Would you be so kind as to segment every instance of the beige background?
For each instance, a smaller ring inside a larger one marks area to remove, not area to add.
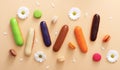
[[[119,70],[120,66],[120,58],[117,63],[112,64],[106,61],[106,55],[108,51],[108,50],[113,49],[118,50],[116,51],[120,52],[120,44],[119,46],[120,38],[120,30],[119,32],[120,26],[120,0],[0,0],[0,70],[47,70],[46,67],[49,67],[48,70],[107,70],[107,69],[111,70],[116,69],[114,70]],[[25,6],[29,8],[30,9],[30,13],[29,17],[25,20],[18,20],[23,35],[24,41],[26,41],[27,33],[28,29],[31,27],[35,28],[36,33],[35,42],[33,50],[31,57],[28,57],[24,56],[24,47],[26,46],[18,47],[17,47],[13,39],[12,34],[10,29],[10,25],[9,21],[11,17],[16,17],[16,13],[19,7],[22,7],[20,6]],[[89,49],[87,54],[82,54],[75,40],[73,30],[76,25],[78,25],[82,27],[85,37],[87,44]],[[57,37],[56,32],[60,33],[59,32],[59,31],[64,24],[70,25],[69,26],[69,31],[60,51],[56,53],[55,54],[52,50],[53,44],[54,44]],[[101,17],[99,32],[97,39],[95,42],[91,42],[89,39],[92,18],[95,13],[99,13]],[[47,23],[49,30],[52,42],[52,44],[50,48],[46,48],[44,44],[43,43],[41,33],[39,28],[39,24],[41,20],[45,20]],[[79,20],[75,21],[71,21],[68,17],[68,12],[71,8],[72,7],[76,7],[80,8],[81,12],[81,16]],[[38,51],[40,51],[38,50],[44,51],[47,56],[47,60],[43,63],[39,63],[34,60],[34,53]],[[33,10],[38,9],[42,10],[43,14],[42,18],[40,19],[34,19],[33,16]],[[92,55],[96,52],[97,52],[101,53],[102,57],[101,61],[97,63],[92,61]],[[106,33],[111,35],[111,40],[106,44],[102,44],[102,39]],[[15,58],[11,58],[8,53],[9,49],[11,49],[11,48],[15,49],[17,53],[17,57]],[[70,50],[67,46],[68,42],[73,42],[77,48],[76,49],[75,51]],[[56,60],[59,55],[63,55],[66,59],[64,63],[57,63]],[[54,15],[59,16],[58,22],[55,25],[51,24],[51,20]],[[36,5],[36,1],[40,3],[40,6]],[[55,8],[52,7],[51,3],[55,4]],[[100,49],[104,46],[105,50]],[[77,61],[74,64],[73,59]],[[4,33],[9,33],[5,36]]]

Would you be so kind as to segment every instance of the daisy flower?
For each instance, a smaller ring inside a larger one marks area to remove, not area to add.
[[[42,62],[46,60],[46,55],[43,53],[45,52],[39,51],[35,53],[34,56],[34,57],[37,62]]]
[[[119,55],[117,51],[115,50],[109,50],[107,54],[107,60],[111,63],[113,63],[117,61],[119,57]]]
[[[21,19],[26,19],[28,17],[29,13],[29,9],[26,7],[20,7],[17,12],[18,17]]]
[[[78,8],[72,7],[74,8],[71,8],[68,15],[70,19],[75,20],[77,20],[80,16],[81,12],[79,8]]]

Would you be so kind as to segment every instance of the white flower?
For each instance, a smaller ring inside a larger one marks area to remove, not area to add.
[[[68,15],[70,19],[75,20],[76,20],[80,17],[81,13],[80,9],[78,8],[72,7],[74,8],[71,8]]]
[[[117,61],[119,57],[119,55],[117,51],[115,50],[109,50],[107,54],[107,60],[111,63],[113,63]]]
[[[26,7],[20,7],[17,12],[18,17],[21,19],[26,19],[28,17],[29,13],[29,9]]]
[[[43,53],[45,52],[39,51],[35,53],[34,56],[34,57],[37,62],[42,62],[46,60],[46,55]]]

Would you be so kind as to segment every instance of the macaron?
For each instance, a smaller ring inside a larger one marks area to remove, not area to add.
[[[39,10],[35,10],[33,14],[34,18],[38,18],[37,19],[41,18],[42,14],[43,13]]]
[[[93,55],[93,61],[98,62],[101,60],[101,54],[97,53],[96,53],[94,54]]]

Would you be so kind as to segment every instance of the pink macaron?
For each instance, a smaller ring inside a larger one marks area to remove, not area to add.
[[[96,53],[94,54],[93,55],[93,61],[98,62],[101,60],[101,54],[97,53]]]

